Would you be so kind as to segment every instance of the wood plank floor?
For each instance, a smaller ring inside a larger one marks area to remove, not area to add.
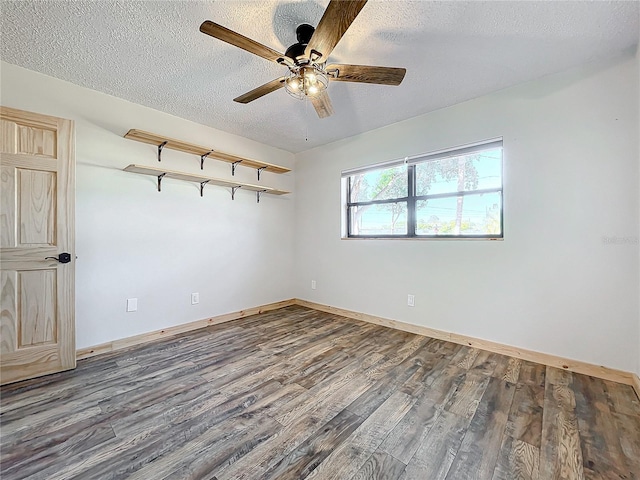
[[[1,388],[1,479],[216,479],[388,479],[418,480],[453,479],[517,480],[522,479],[640,479],[640,404],[631,387],[441,341],[294,306],[211,327],[143,346],[78,362],[78,369]]]

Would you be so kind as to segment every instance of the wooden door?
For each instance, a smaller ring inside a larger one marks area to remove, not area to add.
[[[4,384],[38,376],[75,368],[74,232],[75,145],[73,121],[0,107],[0,164],[1,172],[0,195],[0,287],[1,314],[0,333],[0,383]],[[71,255],[71,263],[61,263],[48,257],[58,257],[63,251]]]

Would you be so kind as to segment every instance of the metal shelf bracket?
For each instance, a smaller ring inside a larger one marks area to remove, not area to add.
[[[232,200],[234,200],[235,192],[242,187],[240,184],[239,186],[231,187],[232,196]]]
[[[158,174],[157,180],[157,184],[158,192],[161,192],[161,183],[163,178],[166,174],[167,173],[163,173],[159,175]]]
[[[160,163],[161,159],[161,154],[164,147],[167,143],[167,141],[165,141],[158,145],[158,160]]]
[[[203,197],[203,193],[204,187],[210,180],[206,180],[200,183],[200,196]]]
[[[261,172],[267,168],[266,166],[264,167],[257,168],[257,175],[258,181],[260,180],[260,176]]]
[[[256,191],[257,204],[258,203],[260,202],[260,195],[268,191],[266,190],[262,190],[260,191]]]
[[[236,175],[235,174],[236,166],[241,163],[242,163],[242,160],[237,160],[239,161],[236,161],[231,164],[232,168],[232,176]]]
[[[210,150],[210,151],[200,156],[200,167],[202,171],[204,166],[204,161],[210,154],[214,152],[214,150]]]

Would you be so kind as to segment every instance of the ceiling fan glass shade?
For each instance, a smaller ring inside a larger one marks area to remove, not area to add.
[[[326,90],[329,82],[327,75],[319,68],[314,66],[306,66],[296,70],[290,71],[285,80],[285,88],[288,94],[298,99],[303,99],[308,96],[311,97],[317,95]]]

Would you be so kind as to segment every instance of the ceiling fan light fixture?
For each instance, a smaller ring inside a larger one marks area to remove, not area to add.
[[[313,96],[325,90],[328,86],[329,80],[327,75],[321,67],[315,64],[303,66],[297,69],[291,69],[285,80],[285,89],[288,94],[298,99],[303,99],[308,96]]]
[[[288,73],[233,99],[237,102],[245,104],[284,87],[290,96],[299,99],[310,98],[316,112],[320,118],[325,118],[333,114],[333,109],[329,95],[325,93],[330,79],[345,82],[365,83],[381,85],[400,85],[407,70],[403,68],[362,65],[339,64],[335,65],[327,64],[333,50],[366,4],[368,0],[330,0],[316,28],[308,24],[299,25],[296,30],[297,43],[290,46],[283,54],[234,31],[208,20],[201,24],[199,31],[258,56],[288,68]]]

